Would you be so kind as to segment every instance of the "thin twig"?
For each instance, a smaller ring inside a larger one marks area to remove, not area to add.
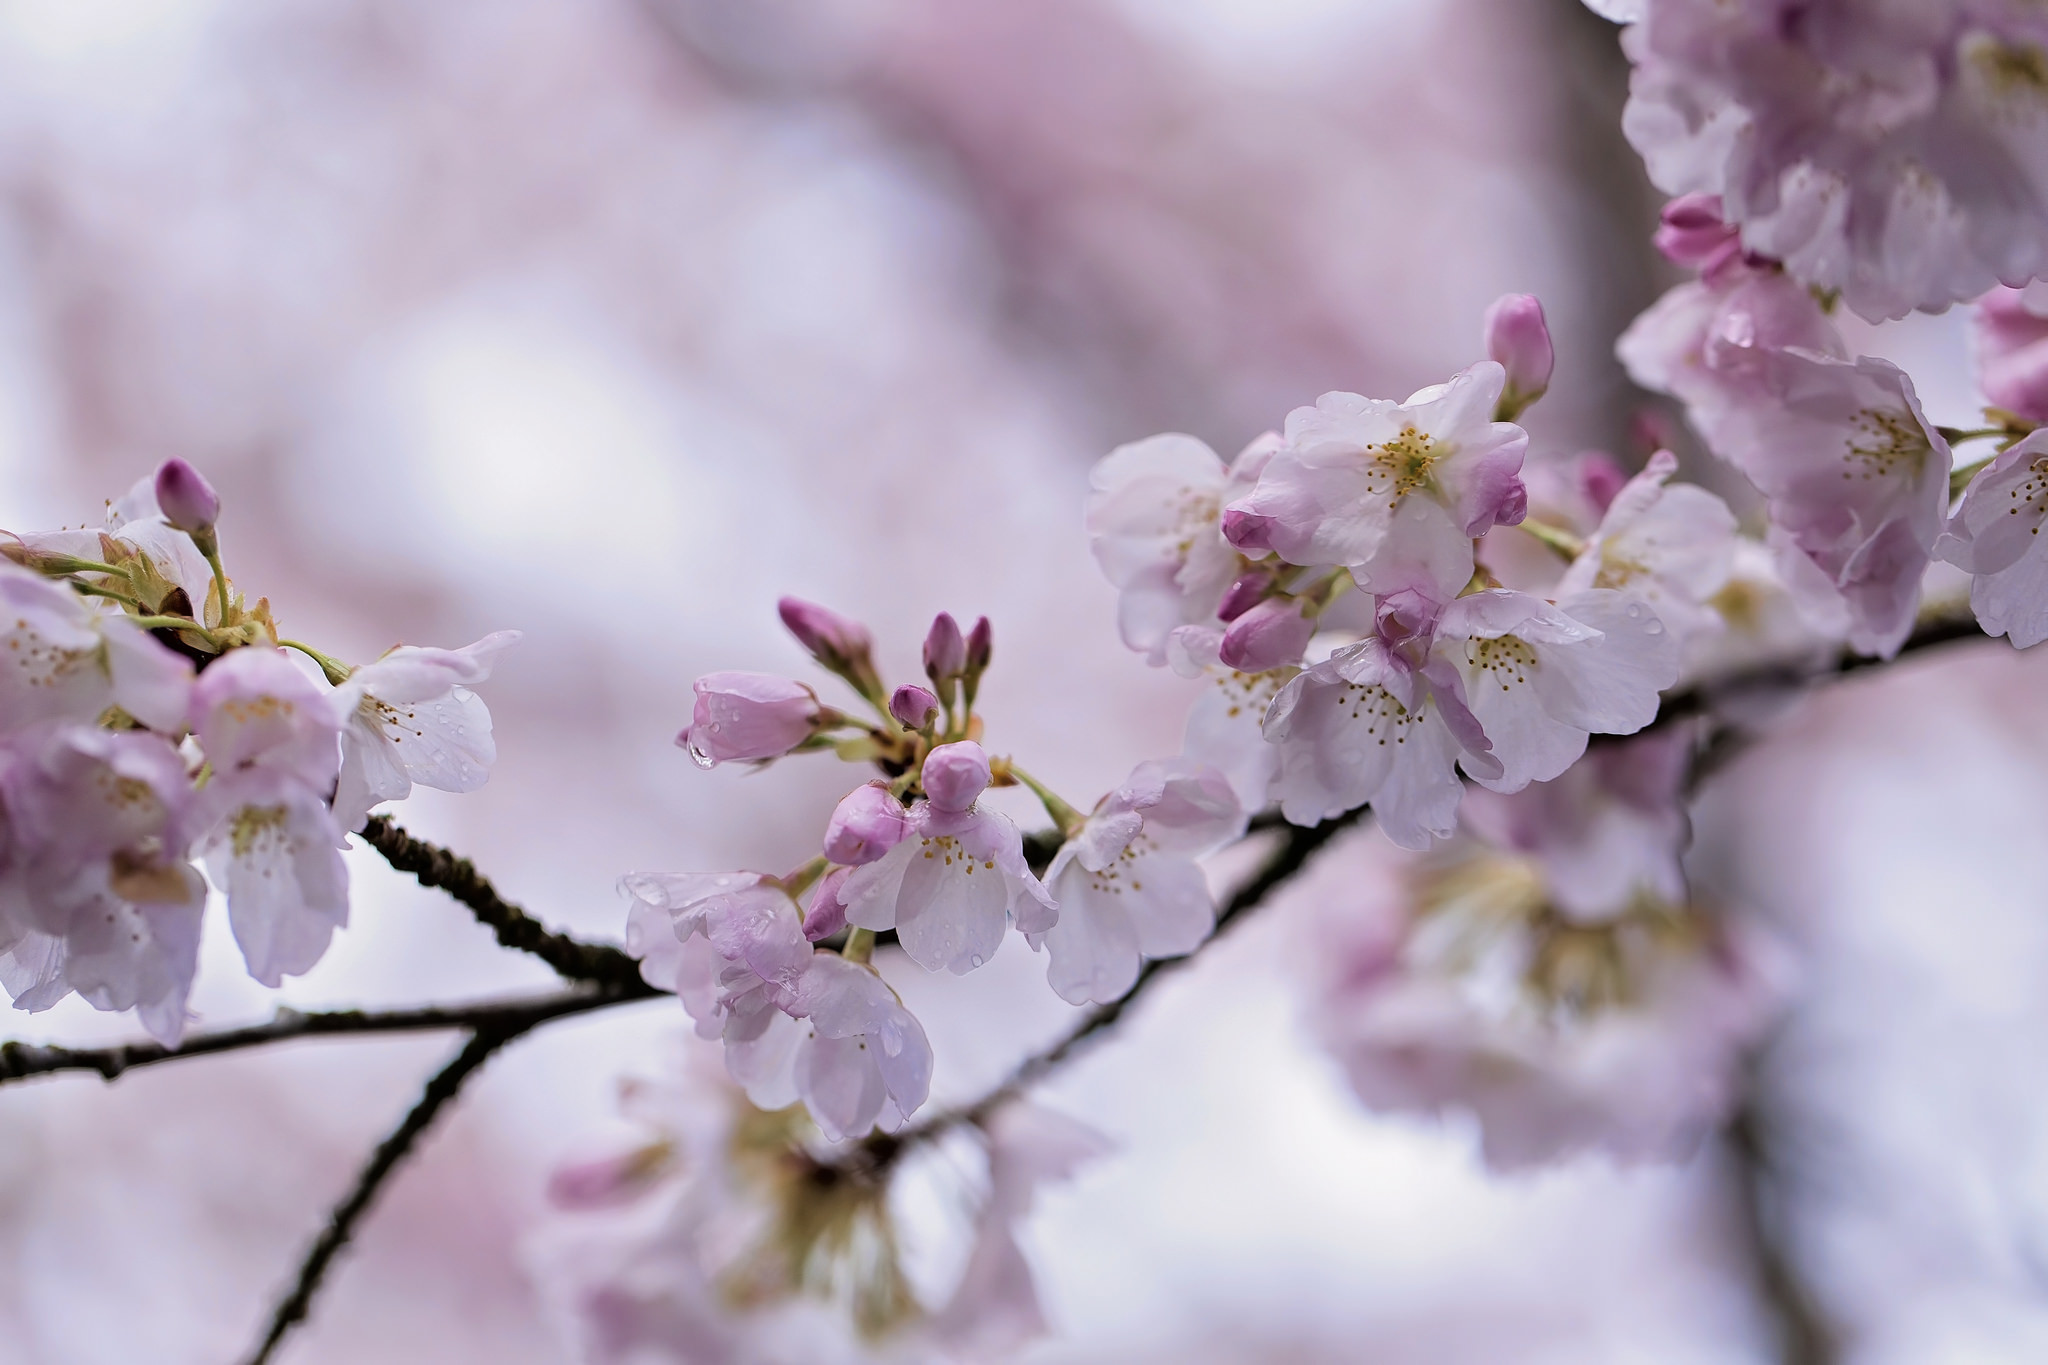
[[[537,996],[481,1002],[477,1004],[384,1011],[358,1010],[304,1013],[284,1008],[268,1023],[194,1036],[175,1049],[150,1041],[99,1048],[73,1048],[12,1042],[0,1043],[0,1084],[63,1071],[93,1071],[108,1081],[133,1068],[308,1037],[388,1034],[457,1029],[490,1031],[511,1029],[523,1032],[548,1021],[666,994],[637,980],[630,988],[576,989]]]
[[[546,928],[542,923],[500,896],[493,885],[468,861],[443,848],[411,836],[387,816],[371,816],[360,833],[395,869],[413,876],[424,886],[441,890],[471,910],[477,920],[493,930],[499,944],[537,956],[566,979],[614,987],[628,987],[640,981],[639,963],[617,946],[586,942]]]
[[[454,1059],[428,1081],[418,1102],[389,1136],[379,1145],[345,1198],[332,1210],[327,1223],[306,1254],[292,1288],[276,1306],[266,1334],[248,1360],[248,1365],[266,1365],[287,1334],[305,1319],[335,1257],[351,1239],[357,1225],[386,1181],[429,1129],[441,1109],[453,1100],[467,1079],[498,1050],[534,1026],[526,1023],[478,1029]]]

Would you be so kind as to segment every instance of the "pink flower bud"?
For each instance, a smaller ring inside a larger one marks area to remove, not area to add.
[[[1250,554],[1263,554],[1273,551],[1270,535],[1273,518],[1238,508],[1232,507],[1224,510],[1221,519],[1221,529],[1225,538],[1233,547]]]
[[[880,783],[870,783],[857,788],[841,800],[831,817],[824,837],[822,851],[833,862],[849,866],[863,865],[878,860],[901,841],[907,831],[907,817],[901,802]]]
[[[1263,570],[1254,570],[1241,575],[1225,593],[1216,610],[1217,619],[1227,622],[1236,621],[1264,597],[1271,583],[1271,574]]]
[[[1299,662],[1314,629],[1313,622],[1304,615],[1297,601],[1283,598],[1271,598],[1253,607],[1231,624],[1224,634],[1219,655],[1226,666],[1240,672],[1257,673]]]
[[[822,714],[814,693],[806,686],[779,676],[745,672],[720,672],[703,676],[694,683],[695,699],[692,724],[677,736],[677,744],[688,749],[695,761],[707,769],[721,762],[771,759],[785,754],[814,733]]]
[[[947,613],[941,613],[934,619],[923,645],[923,663],[928,676],[934,683],[942,686],[956,679],[966,670],[966,643],[955,620]]]
[[[966,642],[965,673],[977,678],[986,671],[992,659],[992,627],[988,618],[984,616],[979,618],[969,633]]]
[[[935,747],[926,758],[922,768],[921,780],[932,807],[940,812],[957,813],[968,811],[993,778],[987,754],[980,745],[969,740]]]
[[[892,696],[889,705],[890,714],[907,728],[913,730],[922,730],[936,718],[941,708],[939,700],[930,690],[915,684],[906,684],[899,687]]]
[[[1546,392],[1554,370],[1554,349],[1540,302],[1532,295],[1511,294],[1502,296],[1489,308],[1484,321],[1485,346],[1488,356],[1507,369],[1507,384],[1500,403],[1503,420],[1510,420]]]
[[[847,907],[842,896],[843,889],[854,869],[850,867],[840,867],[831,871],[820,881],[803,921],[803,931],[807,940],[814,943],[838,933],[846,927]]]
[[[865,626],[819,605],[793,597],[783,597],[777,605],[782,623],[820,663],[837,674],[867,667],[873,639]]]
[[[172,527],[195,536],[204,535],[213,529],[220,511],[220,499],[209,483],[192,465],[180,458],[171,458],[158,468],[155,483],[155,493],[159,509]]]
[[[2000,286],[1978,302],[1975,320],[1977,351],[1981,387],[1991,403],[2034,423],[2048,421],[2048,319],[2030,310],[2025,292]]]
[[[1629,476],[1612,457],[1601,451],[1592,451],[1580,456],[1575,472],[1581,491],[1599,514],[1604,515],[1622,488],[1628,483]]]

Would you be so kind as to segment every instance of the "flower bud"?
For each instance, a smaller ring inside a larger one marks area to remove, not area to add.
[[[849,681],[863,695],[879,699],[880,685],[871,660],[872,637],[865,626],[819,605],[793,597],[783,597],[777,605],[781,621],[820,665]]]
[[[1554,369],[1554,349],[1540,302],[1532,295],[1511,294],[1502,296],[1489,308],[1484,321],[1485,345],[1488,356],[1507,370],[1507,383],[1499,403],[1498,420],[1511,421],[1546,392]]]
[[[1656,248],[1673,263],[1694,269],[1704,276],[1712,274],[1742,255],[1739,230],[1725,221],[1720,196],[1696,193],[1682,196],[1667,203],[1662,211],[1660,225],[1653,238]]]
[[[989,786],[992,776],[989,758],[980,745],[970,740],[935,747],[926,758],[921,771],[922,784],[932,807],[940,812],[961,813],[971,809],[978,796]]]
[[[1271,598],[1253,607],[1233,622],[1223,635],[1220,651],[1221,662],[1239,673],[1258,673],[1299,662],[1314,630],[1313,622],[1303,614],[1298,601],[1284,598]]]
[[[835,863],[851,866],[863,865],[879,859],[901,841],[907,831],[907,819],[901,802],[881,783],[869,783],[857,788],[841,800],[829,821],[822,848],[824,855]]]
[[[1265,570],[1252,570],[1240,576],[1224,594],[1216,610],[1217,619],[1227,622],[1235,621],[1262,600],[1271,584],[1272,575]]]
[[[1597,513],[1603,516],[1622,488],[1627,484],[1629,476],[1612,457],[1601,451],[1591,451],[1581,456],[1574,471],[1580,490]]]
[[[220,511],[220,499],[209,483],[192,465],[179,457],[164,461],[157,471],[155,482],[155,494],[159,509],[171,526],[195,537],[204,536],[212,531]]]
[[[966,667],[966,644],[957,623],[949,613],[940,613],[933,621],[923,645],[923,664],[929,678],[943,689],[962,674]]]
[[[1248,554],[1261,555],[1271,552],[1273,548],[1270,539],[1272,517],[1233,507],[1224,509],[1220,523],[1222,534],[1233,547]]]
[[[722,762],[772,759],[788,752],[816,732],[823,715],[813,691],[800,683],[773,675],[743,672],[720,672],[703,676],[694,683],[695,699],[692,724],[676,737],[699,765],[708,768]]]
[[[889,705],[890,714],[909,730],[923,730],[933,722],[941,710],[939,699],[930,690],[915,684],[906,684],[899,687],[892,696]]]
[[[979,617],[967,637],[964,670],[968,675],[977,678],[989,668],[992,657],[992,627],[988,617]]]
[[[819,883],[803,921],[803,931],[807,940],[814,943],[831,936],[846,928],[847,907],[842,896],[843,888],[854,870],[850,867],[840,867],[829,872]]]

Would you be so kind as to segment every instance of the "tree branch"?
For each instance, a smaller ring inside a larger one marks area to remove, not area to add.
[[[1826,1317],[1801,1279],[1784,1244],[1773,1187],[1776,1177],[1768,1148],[1768,1128],[1758,1102],[1753,1074],[1750,1092],[1723,1132],[1734,1182],[1738,1225],[1756,1275],[1758,1297],[1777,1333],[1782,1365],[1834,1365],[1839,1357],[1838,1343]]]
[[[384,1011],[356,1010],[306,1013],[284,1008],[268,1023],[193,1036],[176,1049],[149,1041],[102,1048],[73,1048],[12,1042],[0,1043],[0,1084],[63,1071],[93,1071],[108,1081],[133,1068],[307,1037],[404,1033],[455,1029],[523,1032],[555,1019],[667,994],[636,980],[630,988],[576,989],[538,996],[489,1001],[471,1005]]]
[[[357,1225],[386,1181],[426,1133],[441,1110],[456,1097],[462,1086],[494,1053],[534,1026],[535,1020],[479,1028],[452,1061],[429,1080],[418,1102],[377,1149],[306,1254],[292,1288],[276,1306],[265,1336],[248,1359],[248,1365],[266,1365],[287,1334],[305,1318],[333,1260],[352,1237]]]
[[[499,944],[539,957],[565,979],[621,988],[640,982],[639,963],[615,945],[586,943],[569,935],[551,931],[519,907],[502,898],[491,883],[468,861],[441,847],[412,837],[387,816],[377,815],[369,818],[360,835],[397,870],[412,875],[423,886],[439,889],[470,909],[478,921],[492,929]]]

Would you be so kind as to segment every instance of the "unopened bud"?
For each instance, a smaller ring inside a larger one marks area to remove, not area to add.
[[[863,865],[878,860],[904,838],[908,827],[904,807],[881,783],[870,783],[856,789],[841,800],[831,817],[824,837],[822,851],[833,862],[849,866]]]
[[[180,458],[170,458],[159,467],[155,481],[155,495],[159,509],[171,526],[196,538],[210,534],[220,514],[220,499],[209,483],[192,465]]]
[[[842,895],[845,884],[852,874],[852,867],[839,867],[830,872],[820,881],[803,921],[803,931],[807,940],[814,943],[831,936],[846,928],[847,907]]]
[[[2048,421],[2048,319],[2035,312],[2027,292],[2001,287],[1980,299],[1975,317],[1980,385],[1993,404],[2030,422]]]
[[[1223,536],[1234,548],[1252,555],[1262,555],[1273,551],[1270,536],[1273,517],[1232,507],[1224,510],[1220,523]]]
[[[1601,451],[1591,451],[1580,457],[1575,472],[1581,491],[1598,514],[1603,516],[1630,477],[1612,457]]]
[[[1263,599],[1271,584],[1271,575],[1263,570],[1254,570],[1241,575],[1224,594],[1216,610],[1217,618],[1225,622],[1235,621]]]
[[[1511,421],[1546,392],[1554,370],[1554,349],[1540,302],[1533,295],[1511,294],[1502,296],[1488,309],[1484,324],[1486,354],[1507,370],[1506,386],[1499,402],[1498,420]]]
[[[992,627],[988,618],[984,616],[979,618],[967,636],[966,647],[965,672],[977,677],[986,671],[992,659]]]
[[[966,644],[957,623],[949,613],[940,613],[933,621],[923,645],[923,664],[928,677],[941,688],[946,688],[966,670]]]
[[[865,626],[819,605],[793,597],[783,597],[777,605],[781,621],[815,660],[828,670],[848,680],[863,695],[879,699],[879,682],[871,661],[872,637]]]
[[[899,687],[892,696],[889,705],[890,714],[909,730],[918,731],[927,728],[941,712],[939,698],[929,690],[916,684],[906,684]]]
[[[703,676],[694,683],[695,699],[692,723],[676,737],[699,765],[708,768],[722,762],[772,759],[788,752],[813,734],[824,714],[810,689],[792,680],[762,673],[722,672]]]
[[[1298,601],[1282,598],[1271,598],[1254,606],[1232,623],[1224,634],[1220,649],[1221,660],[1227,666],[1242,673],[1259,673],[1300,661],[1314,630],[1314,624],[1302,611]]]
[[[989,786],[992,776],[989,758],[981,746],[970,740],[935,747],[926,758],[921,771],[922,784],[932,807],[940,812],[961,813],[971,809],[979,795]]]
[[[1739,230],[1725,221],[1722,201],[1718,195],[1694,193],[1671,200],[1662,210],[1660,225],[1652,238],[1657,250],[1673,263],[1694,269],[1704,276],[1711,275],[1742,255]]]

